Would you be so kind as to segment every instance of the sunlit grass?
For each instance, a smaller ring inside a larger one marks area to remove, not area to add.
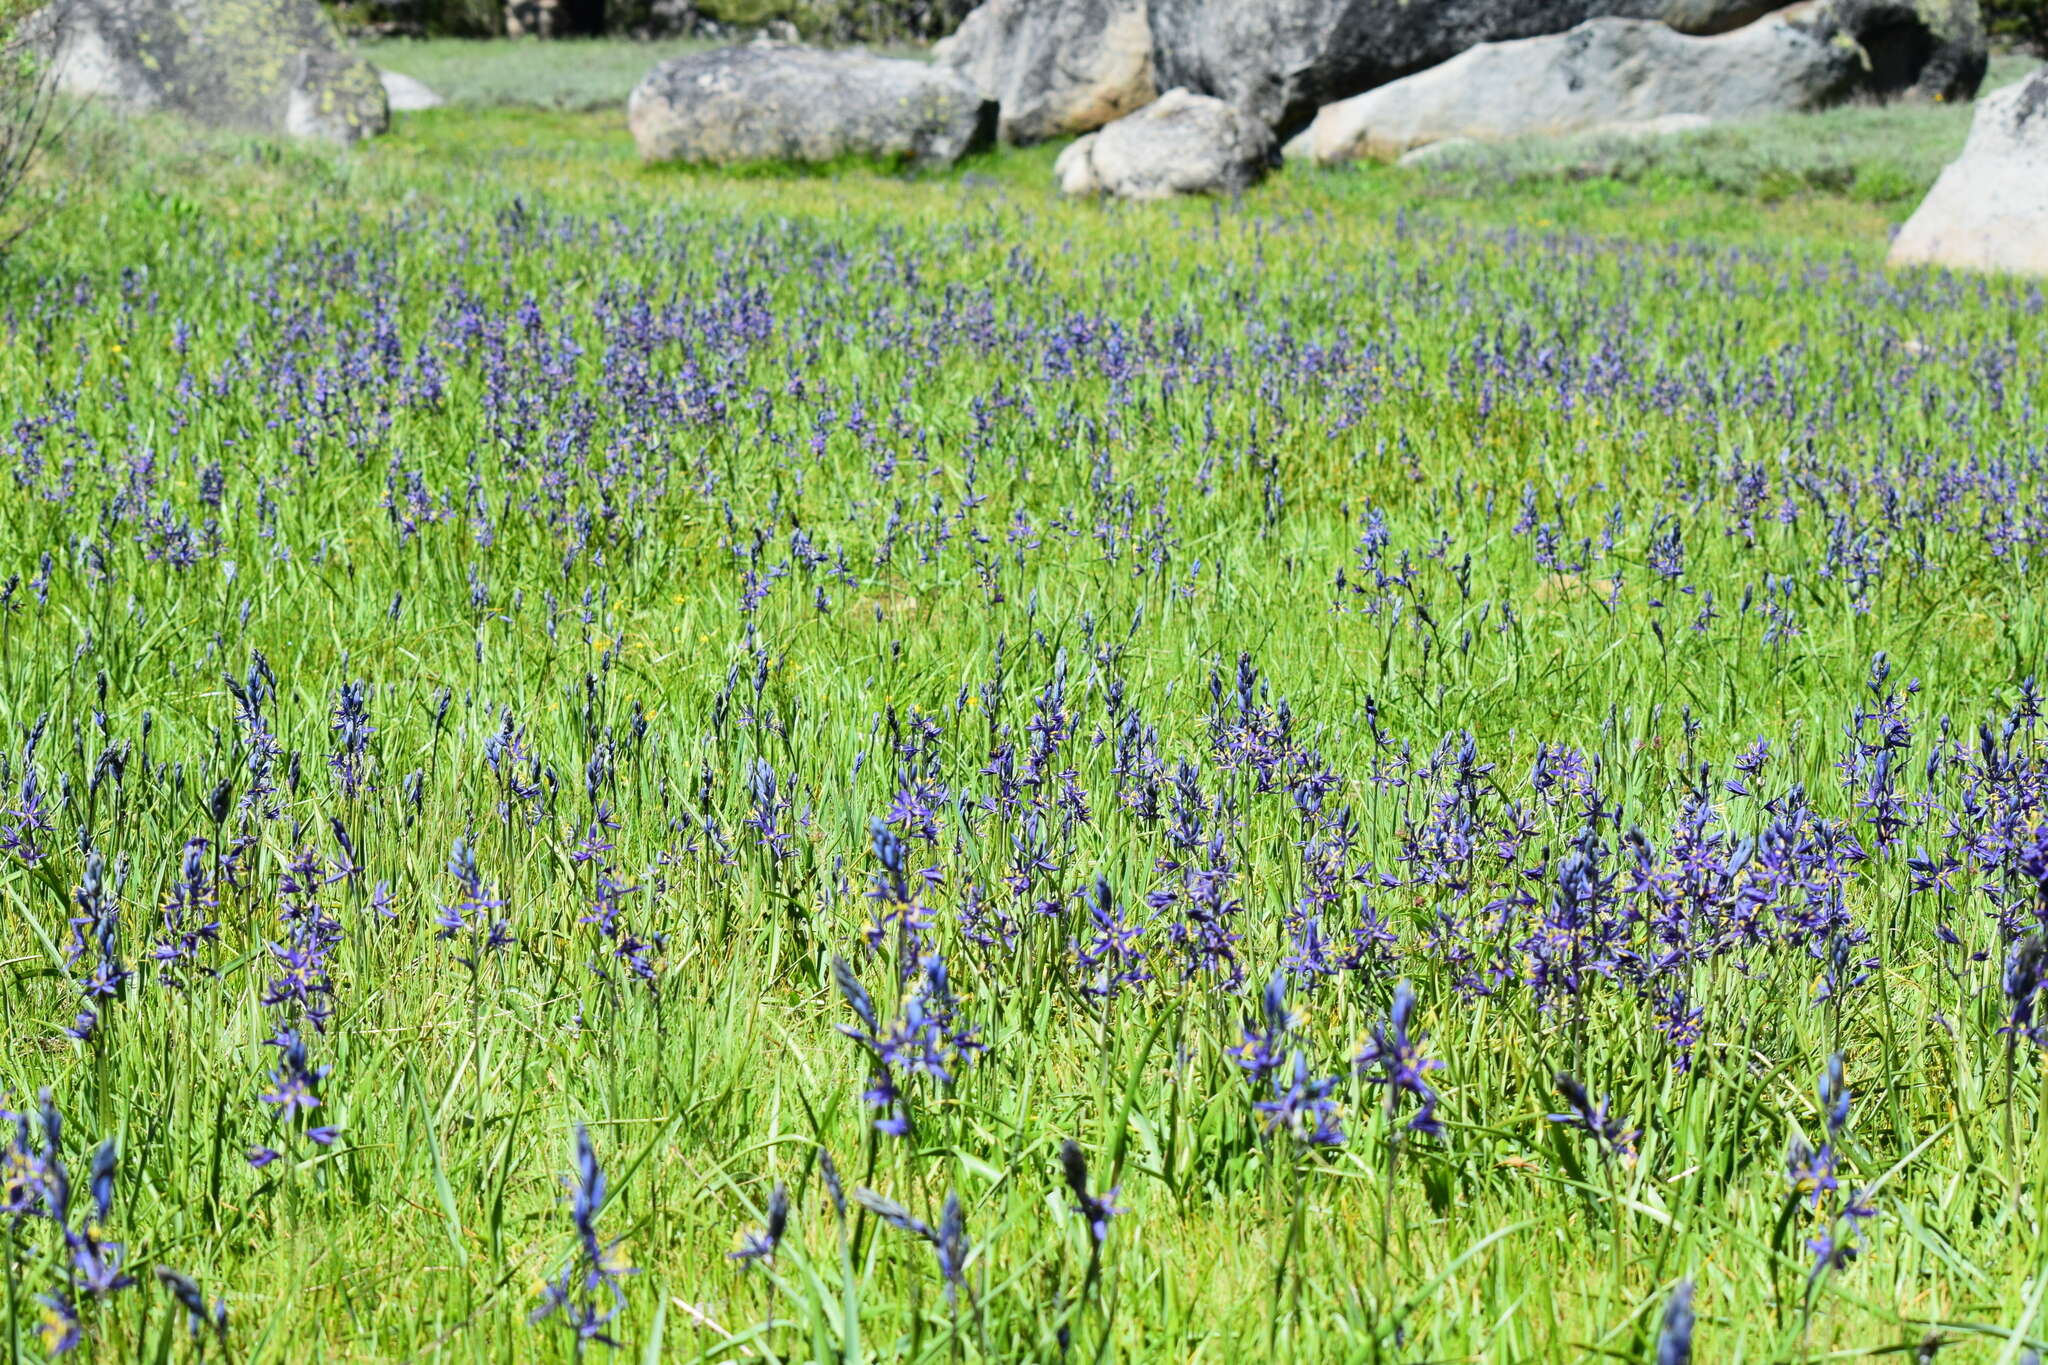
[[[1804,187],[1771,203],[1683,175],[1466,186],[1395,168],[1284,174],[1240,202],[1124,207],[1059,202],[1046,148],[989,153],[936,176],[860,168],[736,178],[641,167],[614,111],[455,108],[399,118],[392,137],[344,153],[84,118],[42,182],[61,210],[0,277],[10,485],[0,507],[0,724],[16,801],[25,729],[50,716],[34,762],[55,815],[42,862],[0,855],[6,1094],[62,1106],[75,1185],[100,1139],[121,1152],[111,1236],[227,1299],[233,1360],[571,1359],[568,1333],[523,1321],[574,1242],[560,1182],[581,1122],[611,1180],[599,1227],[636,1266],[616,1328],[624,1360],[1646,1360],[1672,1284],[1697,1281],[1701,1360],[1823,1359],[1952,1342],[1943,1358],[2009,1362],[2042,1337],[2043,1087],[2031,1049],[2007,1079],[1989,869],[1911,894],[1912,846],[1944,847],[1979,720],[2002,726],[2048,641],[2037,557],[2043,303],[2034,285],[1875,270],[1903,203]],[[1879,650],[1895,689],[1916,678],[1905,790],[1943,806],[1839,884],[1877,966],[1841,1009],[1813,1003],[1828,962],[1783,941],[1686,969],[1705,1035],[1682,1069],[1650,993],[1597,986],[1541,1009],[1516,982],[1476,995],[1432,938],[1449,914],[1479,951],[1522,959],[1484,907],[1517,884],[1546,901],[1580,805],[1531,792],[1539,745],[1597,756],[1601,797],[1660,847],[1702,786],[1734,835],[1754,834],[1800,782],[1822,816],[1872,837],[1837,764]],[[911,845],[962,1014],[989,1050],[948,1087],[916,1082],[912,1138],[879,1136],[830,960],[845,955],[885,1013],[898,1006],[906,938],[879,934],[870,823],[899,796],[899,762],[948,787],[936,841]],[[1300,1046],[1337,1086],[1348,1142],[1323,1152],[1265,1137],[1234,1057],[1342,805],[1356,821],[1327,932],[1348,942],[1363,891],[1400,937],[1394,963],[1293,985]],[[338,921],[333,1024],[314,1040],[334,1145],[279,1132],[266,1107],[281,874],[304,848],[339,870],[335,819],[362,870],[320,889]],[[1229,862],[1245,987],[1181,979],[1166,917],[1147,929],[1154,981],[1105,999],[1076,959],[1097,874],[1132,916],[1204,859]],[[1838,1049],[1856,1097],[1842,1170],[1880,1209],[1855,1264],[1814,1279],[1786,1150],[1825,1131],[1814,1078]],[[1414,881],[1408,848],[1470,734],[1488,822],[1519,802],[1534,831],[1512,861],[1480,850],[1473,889]],[[1386,1012],[1396,974],[1414,979],[1447,1132],[1391,1142],[1381,1096],[1347,1061]],[[87,1045],[62,1037],[80,1003],[66,949],[85,832],[117,875],[131,985]],[[245,847],[201,975],[172,991],[146,961],[187,838]],[[955,1302],[919,1237],[831,1207],[819,1158],[933,1223],[957,1193],[973,1249]],[[1188,759],[1214,843],[1170,844],[1114,764],[1127,712],[1164,776]],[[90,1314],[88,1348],[107,1361],[185,1356],[185,1321],[151,1282]],[[1551,1123],[1557,1070],[1572,1069],[1644,1131],[1626,1161]],[[1292,758],[1342,779],[1317,805],[1225,757],[1286,700]],[[1071,715],[1031,820],[997,800],[996,749],[1045,731],[1051,709]],[[435,936],[463,838],[516,945]],[[369,682],[368,787],[350,793],[332,765],[339,687]],[[34,1358],[28,1297],[61,1273],[47,1218],[14,1224],[22,1358]],[[1069,1137],[1122,1209],[1097,1257],[1057,1165]],[[608,863],[656,974],[650,991],[587,920]],[[782,1182],[795,1208],[772,1268],[727,1261]],[[223,676],[246,688],[254,650],[274,671],[267,766]],[[753,831],[761,761],[777,775],[788,857]],[[1759,735],[1774,754],[1752,797],[1724,786]],[[1007,942],[965,917],[969,885],[1017,921]],[[1023,898],[1003,890],[1039,837],[1053,866]],[[1944,716],[1964,756],[1922,778]],[[1683,573],[1659,574],[1653,543],[1682,527]],[[1742,517],[1751,466],[1773,495]],[[1056,801],[1067,768],[1090,818]]]

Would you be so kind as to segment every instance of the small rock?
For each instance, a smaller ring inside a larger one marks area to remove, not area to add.
[[[1090,133],[1069,144],[1055,161],[1054,174],[1057,187],[1062,194],[1075,197],[1099,194],[1103,187],[1093,165],[1093,149],[1099,138],[1098,133]]]
[[[1073,195],[1105,194],[1130,199],[1157,199],[1186,194],[1229,194],[1249,188],[1263,178],[1273,159],[1273,137],[1266,127],[1221,100],[1173,89],[1152,104],[1075,142],[1055,162],[1055,178],[1062,193]]]

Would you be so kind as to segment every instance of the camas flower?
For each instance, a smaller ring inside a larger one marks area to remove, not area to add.
[[[260,1098],[277,1107],[279,1120],[289,1122],[320,1107],[322,1102],[318,1094],[319,1083],[329,1074],[330,1068],[325,1066],[315,1068],[310,1065],[304,1039],[294,1030],[286,1029],[267,1042],[280,1050],[279,1064],[272,1077],[273,1090]]]
[[[1372,1037],[1353,1055],[1353,1069],[1371,1083],[1386,1086],[1386,1102],[1390,1117],[1397,1110],[1399,1098],[1405,1094],[1414,1100],[1417,1110],[1406,1125],[1409,1130],[1437,1137],[1444,1130],[1434,1111],[1441,1098],[1425,1078],[1430,1071],[1441,1069],[1443,1062],[1425,1057],[1421,1049],[1428,1035],[1410,1032],[1416,999],[1412,986],[1404,979],[1397,983],[1387,1019],[1375,1028]]]
[[[1610,1113],[1608,1100],[1604,1097],[1596,1104],[1582,1085],[1568,1073],[1558,1072],[1555,1078],[1556,1088],[1566,1097],[1571,1112],[1546,1115],[1549,1121],[1576,1127],[1590,1136],[1600,1145],[1603,1157],[1614,1157],[1626,1162],[1636,1159],[1635,1139],[1640,1136],[1640,1130],[1627,1129],[1624,1118]]]
[[[1852,1096],[1846,1084],[1844,1058],[1835,1053],[1823,1069],[1817,1088],[1827,1138],[1817,1150],[1795,1137],[1788,1158],[1788,1173],[1795,1196],[1805,1198],[1813,1215],[1815,1230],[1805,1243],[1814,1260],[1810,1278],[1816,1278],[1827,1270],[1843,1270],[1861,1251],[1860,1225],[1877,1214],[1861,1189],[1842,1193],[1836,1144],[1849,1123]]]
[[[1099,1195],[1089,1193],[1086,1159],[1078,1144],[1069,1138],[1062,1144],[1061,1161],[1064,1180],[1076,1199],[1076,1210],[1087,1221],[1092,1241],[1098,1245],[1105,1241],[1111,1219],[1124,1211],[1113,1204],[1118,1192],[1115,1186]]]
[[[39,1311],[36,1329],[37,1336],[45,1352],[52,1357],[65,1354],[76,1348],[82,1340],[81,1322],[68,1297],[61,1291],[54,1290],[35,1296]]]
[[[1339,1106],[1332,1097],[1340,1079],[1336,1077],[1317,1078],[1310,1073],[1306,1056],[1298,1051],[1293,1054],[1291,1079],[1284,1083],[1275,1079],[1273,1099],[1254,1102],[1254,1110],[1264,1116],[1268,1135],[1286,1131],[1302,1144],[1310,1146],[1333,1146],[1343,1143],[1344,1136],[1339,1119]]]
[[[2048,1045],[2043,1026],[2036,1020],[2037,1003],[2048,980],[2048,938],[2040,933],[2031,933],[2020,939],[2009,952],[2003,975],[2002,983],[2007,1002],[2007,1020],[2000,1032],[2014,1039],[2024,1038],[2039,1044]]]
[[[1674,1286],[1663,1313],[1656,1349],[1655,1365],[1688,1365],[1691,1360],[1695,1320],[1692,1302],[1694,1289],[1692,1281],[1687,1278]]]
[[[759,1234],[750,1233],[746,1235],[742,1247],[727,1254],[728,1258],[745,1263],[757,1261],[771,1261],[786,1229],[789,1207],[786,1189],[781,1183],[777,1183],[770,1194],[764,1228]]]
[[[1297,1020],[1286,1004],[1286,973],[1282,970],[1276,970],[1261,993],[1259,1017],[1245,1021],[1241,1041],[1231,1049],[1238,1064],[1254,1084],[1274,1078],[1285,1066],[1290,1034]]]
[[[528,1317],[534,1325],[557,1315],[571,1328],[580,1349],[589,1342],[617,1346],[608,1329],[624,1306],[623,1278],[637,1272],[618,1255],[618,1240],[602,1242],[595,1222],[605,1203],[607,1185],[585,1125],[576,1128],[573,1167],[563,1180],[569,1191],[570,1218],[577,1237],[577,1249],[552,1280],[542,1283],[540,1304]]]
[[[196,1283],[189,1277],[167,1266],[157,1265],[153,1274],[186,1313],[189,1334],[196,1342],[209,1328],[225,1348],[228,1334],[228,1315],[225,1301],[217,1300],[210,1308]]]
[[[934,952],[920,964],[922,970],[904,998],[900,1016],[884,1025],[877,1015],[871,998],[843,957],[835,955],[832,961],[833,980],[861,1026],[838,1025],[839,1031],[866,1047],[874,1064],[863,1100],[882,1113],[875,1127],[888,1136],[907,1136],[912,1126],[904,1086],[920,1075],[941,1086],[952,1086],[956,1072],[987,1049],[978,1039],[979,1028],[957,1020],[957,1006],[944,960]]]
[[[864,1187],[857,1187],[853,1193],[854,1201],[891,1226],[920,1238],[931,1245],[940,1268],[949,1303],[957,1302],[957,1289],[964,1284],[964,1267],[970,1249],[966,1236],[963,1210],[956,1193],[949,1193],[943,1207],[939,1226],[935,1228],[917,1217],[901,1204]]]

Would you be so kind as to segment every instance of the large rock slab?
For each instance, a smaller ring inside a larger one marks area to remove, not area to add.
[[[1055,163],[1055,178],[1062,192],[1071,195],[1105,195],[1145,201],[1189,194],[1231,194],[1249,188],[1264,176],[1273,159],[1273,134],[1263,125],[1222,100],[1174,89],[1148,106],[1074,142]]]
[[[1296,131],[1322,106],[1438,64],[1478,44],[1561,33],[1598,16],[1652,19],[1694,36],[1729,32],[1766,16],[1783,0],[986,0],[941,49],[941,56],[1002,106],[1005,135],[1019,141],[1087,129],[1110,120],[1154,89],[1180,87],[1226,99],[1277,130]],[[1869,88],[1883,92],[1909,88],[1951,99],[1972,95],[1983,68],[1985,44],[1976,0],[1826,0],[1828,16],[1817,24],[1822,38],[1841,34],[1871,50]],[[1142,64],[1138,49],[1148,42],[1150,61]]]
[[[1930,193],[1894,239],[1887,262],[1893,265],[1924,265],[2048,275],[2048,66],[2028,78],[1986,97],[1979,106],[1963,154],[1943,171]]]
[[[386,130],[389,120],[386,98],[374,67],[350,53],[316,0],[61,0],[36,16],[27,29],[29,38],[49,57],[57,89],[129,111],[169,110],[209,126],[349,142]]]
[[[1395,159],[1414,148],[1448,139],[1495,140],[1521,136],[1567,135],[1619,124],[1640,125],[1682,114],[1715,121],[1822,106],[1853,90],[1860,70],[1854,51],[1773,17],[1726,35],[1700,38],[1677,33],[1658,22],[1597,18],[1560,35],[1480,45],[1441,65],[1325,107],[1287,149],[1289,157],[1327,164],[1362,158]]]
[[[950,69],[917,61],[888,59],[857,51],[826,51],[780,42],[759,42],[675,58],[657,65],[629,96],[627,122],[642,155],[647,161],[715,165],[767,162],[822,163],[845,157],[865,157],[925,167],[949,165],[979,142],[992,124],[992,110],[966,80]]]
[[[1021,144],[1097,129],[1151,102],[1159,94],[1152,74],[1151,35],[1144,0],[990,0],[970,13],[956,32],[933,47],[934,59],[954,69],[999,106],[998,135],[1006,142]]]
[[[1591,18],[1610,15],[1661,20],[1691,33],[1711,33],[1739,27],[1774,9],[1771,0],[1152,0],[1150,15],[1158,81],[1220,96],[1282,131],[1299,128],[1321,106],[1444,62],[1477,44],[1563,32]]]

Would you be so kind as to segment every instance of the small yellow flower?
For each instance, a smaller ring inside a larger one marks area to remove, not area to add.
[[[65,1343],[77,1344],[74,1333],[76,1325],[53,1305],[47,1303],[43,1306],[37,1331],[45,1350],[53,1355],[67,1349]]]

